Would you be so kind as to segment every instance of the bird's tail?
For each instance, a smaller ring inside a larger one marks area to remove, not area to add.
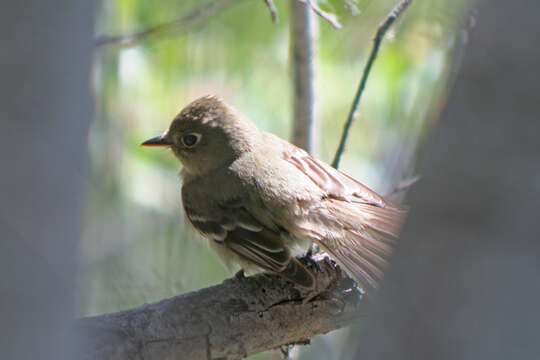
[[[315,218],[316,223],[304,228],[313,239],[339,264],[344,268],[347,273],[363,287],[376,288],[383,275],[383,270],[386,266],[406,215],[406,210],[395,207],[389,207],[385,208],[366,203],[349,202],[338,200],[329,200],[324,209],[317,209],[318,214]]]

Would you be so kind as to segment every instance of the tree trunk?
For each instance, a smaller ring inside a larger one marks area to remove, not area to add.
[[[73,359],[66,347],[74,342],[68,338],[67,329],[71,323],[73,314],[77,243],[79,238],[81,205],[83,200],[87,157],[87,139],[92,107],[88,85],[93,33],[93,1],[4,1],[0,13],[0,35],[2,47],[0,54],[0,111],[2,115],[2,128],[0,132],[0,154],[2,169],[0,180],[0,225],[2,236],[0,244],[0,346],[2,359]]]

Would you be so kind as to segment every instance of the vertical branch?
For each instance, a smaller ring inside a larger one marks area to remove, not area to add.
[[[355,95],[351,109],[344,127],[341,139],[333,161],[332,166],[337,169],[339,165],[341,157],[345,149],[345,146],[351,126],[355,116],[359,103],[370,73],[371,68],[378,54],[380,45],[387,31],[394,22],[399,16],[408,6],[413,0],[401,0],[393,9],[390,13],[380,25],[373,41],[372,49],[361,78],[359,86]]]
[[[294,90],[293,97],[294,116],[293,143],[305,149],[310,153],[314,152],[317,125],[315,122],[314,110],[315,96],[314,86],[315,48],[316,26],[315,17],[310,7],[303,3],[295,1],[291,1],[291,24],[290,30],[292,61],[291,63],[293,75],[293,86]]]

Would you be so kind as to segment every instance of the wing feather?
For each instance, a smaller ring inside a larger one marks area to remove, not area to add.
[[[383,208],[392,208],[399,209],[403,207],[386,199],[369,188],[348,175],[313,157],[303,150],[291,144],[287,144],[287,150],[283,154],[283,159],[294,165],[298,169],[331,197],[342,200],[349,201],[358,201],[369,204],[376,205]]]
[[[299,219],[298,223],[301,230],[297,232],[297,236],[306,236],[317,242],[336,261],[361,285],[373,288],[377,286],[378,280],[382,277],[384,269],[392,252],[392,246],[399,234],[406,212],[405,208],[388,200],[346,174],[312,157],[305,151],[287,143],[283,142],[284,149],[283,159],[293,165],[315,184],[326,193],[326,198],[320,200],[321,204],[317,204],[305,218]]]
[[[186,216],[194,227],[205,236],[212,239],[237,255],[241,258],[258,266],[265,270],[278,273],[287,279],[302,286],[310,288],[314,286],[313,276],[304,266],[291,256],[288,248],[284,243],[281,231],[276,231],[266,228],[253,217],[245,208],[237,206],[223,209],[226,216],[220,219],[206,218],[185,206]]]

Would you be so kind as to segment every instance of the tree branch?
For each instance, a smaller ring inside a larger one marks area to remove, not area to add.
[[[270,12],[272,21],[274,24],[278,22],[278,18],[277,9],[274,4],[273,1],[274,0],[264,0]]]
[[[153,27],[127,35],[115,35],[117,36],[104,35],[97,37],[94,42],[94,46],[117,45],[125,47],[133,46],[150,37],[156,37],[174,34],[179,34],[187,31],[203,23],[215,15],[226,9],[234,3],[239,2],[238,0],[210,0],[201,6],[192,10],[191,12],[179,18],[169,22],[157,25]]]
[[[315,95],[314,88],[314,69],[316,25],[313,13],[308,5],[295,1],[291,1],[291,23],[290,28],[291,50],[292,55],[291,62],[293,77],[293,143],[311,153],[314,153],[315,139],[315,132],[317,128],[314,116]]]
[[[325,333],[350,324],[358,320],[366,310],[368,303],[367,298],[362,299],[350,279],[343,275],[337,266],[326,257],[311,265],[320,287],[327,290],[308,302],[304,302],[310,295],[306,290],[297,288],[275,275],[261,274],[247,278],[242,275],[226,280],[221,284],[122,312],[78,319],[74,328],[84,341],[80,358],[106,360],[132,359],[240,359],[246,356],[290,344],[303,344],[314,335]]]
[[[379,25],[378,30],[373,41],[372,49],[361,78],[360,83],[353,101],[351,109],[344,127],[341,139],[333,161],[332,166],[337,169],[344,151],[349,132],[357,110],[362,94],[364,90],[373,64],[377,56],[380,45],[387,31],[394,22],[399,16],[408,6],[413,0],[401,0],[394,8],[382,23]]]
[[[310,7],[313,12],[326,21],[332,26],[337,29],[341,29],[341,25],[338,20],[336,15],[325,11],[320,8],[317,4],[315,0],[292,0],[292,2],[296,2],[303,4]],[[273,23],[278,23],[278,18],[277,9],[274,4],[272,0],[264,0],[264,1],[268,8],[270,12]]]
[[[311,8],[313,12],[326,21],[332,26],[336,29],[340,29],[341,25],[338,20],[336,15],[333,14],[325,11],[318,6],[316,0],[296,0],[300,3],[304,3]]]

